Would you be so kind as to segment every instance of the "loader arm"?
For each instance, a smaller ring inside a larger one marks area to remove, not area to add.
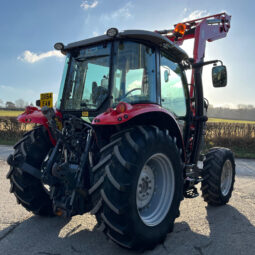
[[[193,56],[193,63],[200,63],[204,62],[205,50],[207,41],[210,42],[226,37],[230,27],[231,16],[230,16],[225,13],[221,13],[213,15],[193,20],[187,21],[174,25],[174,29],[170,30],[156,31],[178,45],[182,45],[183,40],[194,39]],[[196,164],[201,150],[204,130],[205,126],[204,123],[207,119],[204,115],[204,101],[202,79],[202,73],[203,65],[197,67],[193,67],[191,75],[191,82],[189,92],[191,100],[191,104],[190,106],[192,114],[192,124],[190,127],[191,131],[194,135],[190,139],[189,148],[192,153],[191,155],[190,162]]]
[[[211,42],[226,37],[230,27],[231,16],[225,13],[221,13],[213,15],[193,20],[183,22],[181,23],[186,25],[185,34],[181,37],[176,35],[174,29],[171,30],[155,31],[165,36],[170,40],[174,42],[178,45],[182,45],[183,41],[190,39],[194,39],[194,43],[193,54],[194,63],[202,62],[205,55],[206,41]],[[194,92],[194,68],[191,77],[190,96],[192,99]],[[175,27],[178,25],[176,24],[173,26]]]

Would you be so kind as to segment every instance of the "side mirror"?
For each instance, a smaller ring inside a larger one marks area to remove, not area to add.
[[[218,66],[214,66],[212,69],[212,78],[213,86],[217,88],[218,87],[225,87],[227,84],[227,71],[226,66],[222,65]]]
[[[164,73],[164,78],[166,84],[169,80],[169,78],[170,72],[168,70],[165,70]]]

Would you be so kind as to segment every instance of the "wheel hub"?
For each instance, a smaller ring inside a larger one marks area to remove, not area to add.
[[[154,175],[152,168],[147,165],[143,168],[143,169],[140,176],[138,181],[137,196],[137,205],[139,209],[146,207],[150,202],[153,195],[155,186]]]
[[[156,153],[149,158],[145,163],[142,169],[137,183],[136,196],[136,201],[138,213],[141,219],[145,225],[150,226],[155,226],[162,222],[167,214],[172,203],[175,187],[175,183],[174,170],[172,164],[167,156],[161,153]]]
[[[228,194],[232,184],[233,170],[232,165],[230,160],[226,160],[226,161],[223,166],[221,177],[221,191],[224,197],[225,196]]]

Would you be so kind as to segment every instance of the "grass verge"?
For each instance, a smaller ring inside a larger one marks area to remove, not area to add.
[[[21,140],[19,139],[4,139],[0,138],[0,145],[7,145],[12,146],[16,143],[17,143],[18,140]]]

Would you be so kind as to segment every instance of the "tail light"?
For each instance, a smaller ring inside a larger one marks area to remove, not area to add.
[[[119,103],[116,107],[116,112],[119,114],[124,112],[128,109],[127,108],[125,104],[126,103],[121,103],[123,102]]]

